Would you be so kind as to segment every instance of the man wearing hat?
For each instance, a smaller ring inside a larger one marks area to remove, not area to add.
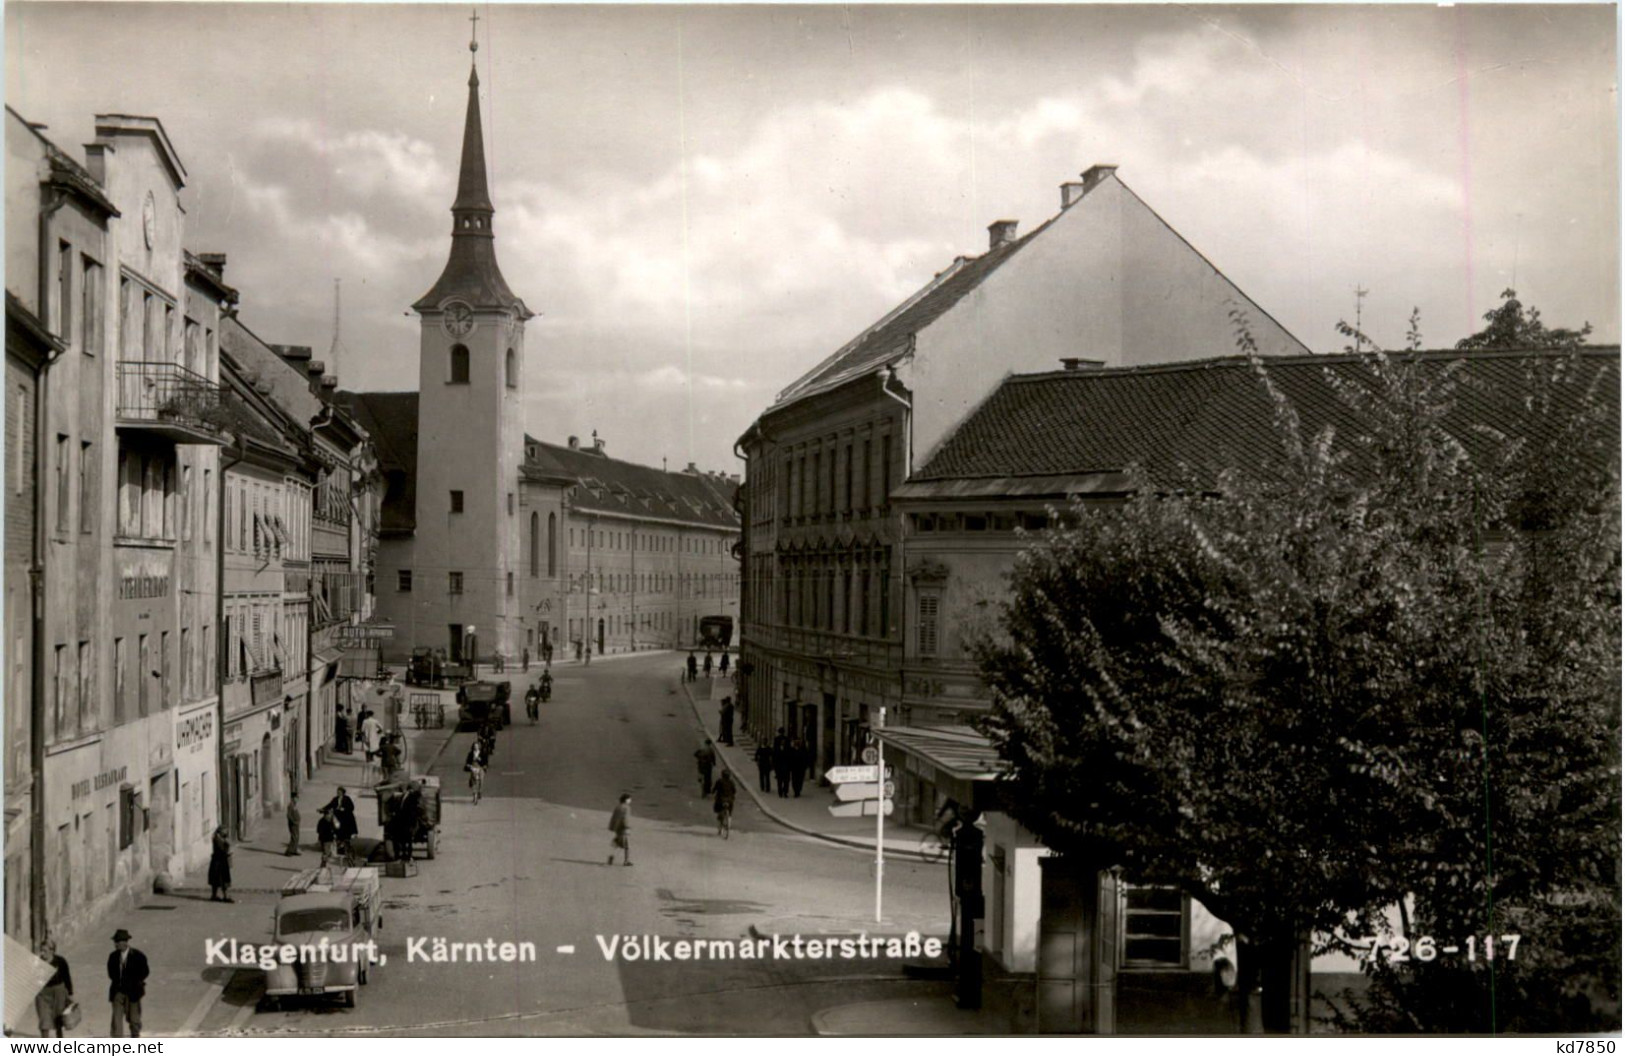
[[[108,956],[107,969],[110,980],[109,997],[112,1007],[110,1035],[114,1037],[123,1036],[123,1023],[128,1022],[130,1037],[139,1037],[141,1032],[141,1005],[149,972],[147,959],[141,951],[129,947],[130,932],[120,927],[114,934],[115,951]]]

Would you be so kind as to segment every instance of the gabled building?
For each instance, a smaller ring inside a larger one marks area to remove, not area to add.
[[[934,681],[904,674],[904,641],[917,630],[905,606],[910,568],[894,494],[1011,372],[1052,369],[1059,362],[1120,367],[1209,356],[1234,344],[1241,317],[1263,355],[1300,354],[1308,350],[1243,293],[1124,184],[1110,165],[1098,165],[1061,187],[1061,211],[1023,237],[1015,220],[993,222],[985,254],[957,259],[916,293],[785,389],[738,441],[748,463],[743,505],[745,577],[742,668],[749,726],[759,738],[785,726],[815,747],[819,770],[857,759],[883,706],[891,725],[959,722]]]

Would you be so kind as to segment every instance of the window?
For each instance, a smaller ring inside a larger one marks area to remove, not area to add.
[[[1144,887],[1131,885],[1127,887],[1123,929],[1123,963],[1125,967],[1186,967],[1186,948],[1188,936],[1188,904],[1185,896],[1177,889],[1162,887]]]
[[[557,577],[557,551],[556,514],[550,512],[548,522],[547,536],[548,568],[549,577]]]
[[[79,471],[80,485],[79,491],[80,511],[79,525],[81,533],[91,533],[94,529],[96,503],[95,499],[96,491],[94,484],[94,466],[92,454],[93,446],[89,441],[81,442]]]
[[[52,711],[52,731],[54,737],[60,737],[64,727],[66,704],[66,676],[67,647],[63,645],[56,645],[54,651]]]
[[[180,687],[181,697],[183,701],[192,699],[194,689],[193,666],[193,658],[191,648],[190,628],[182,627],[180,631],[179,645],[180,649],[180,669],[181,683]]]
[[[397,571],[397,590],[401,593],[409,593],[412,589],[412,572],[408,569],[402,569]]]
[[[469,384],[470,373],[469,362],[469,350],[460,343],[452,347],[450,351],[450,384]]]
[[[69,517],[71,493],[69,486],[69,437],[64,434],[58,434],[57,438],[56,483],[57,493],[56,530],[63,533],[69,530]]]
[[[881,506],[885,507],[888,503],[891,486],[891,450],[892,446],[890,434],[882,437],[881,446],[881,477],[880,494],[878,500]]]
[[[126,675],[126,638],[116,637],[114,641],[113,660],[114,702],[114,715],[113,720],[115,725],[123,724],[128,718],[126,688],[127,684]]]
[[[203,646],[200,662],[202,675],[200,685],[202,695],[209,695],[215,692],[215,675],[217,661],[213,629],[212,625],[205,624],[203,628]]]
[[[838,450],[832,446],[829,452],[829,479],[828,502],[828,512],[832,514],[837,513],[838,493]]]
[[[876,632],[883,638],[890,638],[890,548],[884,548],[879,571],[879,625]]]
[[[922,657],[934,657],[938,655],[939,641],[939,620],[940,598],[935,594],[922,594],[918,598],[918,655]]]
[[[172,705],[171,689],[172,683],[171,675],[170,636],[169,631],[161,631],[160,636],[160,642],[159,649],[161,709],[168,710]]]
[[[450,490],[450,512],[456,514],[464,513],[464,494],[462,490]]]
[[[192,506],[192,465],[182,466],[181,486],[179,495],[180,509],[180,526],[182,539],[190,541],[192,534],[191,524]]]
[[[511,598],[514,594],[514,573],[510,570],[506,575],[506,594]]]
[[[151,681],[151,670],[148,643],[148,635],[142,633],[138,638],[138,644],[136,660],[136,675],[138,683],[138,717],[146,717],[150,710],[149,686]]]
[[[463,573],[459,571],[453,571],[448,573],[448,593],[453,594],[459,594],[463,593]]]
[[[103,349],[104,316],[103,303],[103,268],[89,257],[82,257],[81,325],[83,329],[83,351],[87,354],[99,354]]]
[[[74,256],[71,244],[65,241],[59,243],[58,274],[58,316],[56,333],[71,345],[73,341],[72,327],[74,317],[72,295],[72,277]]]
[[[203,472],[204,487],[202,509],[203,537],[206,544],[213,542],[214,507],[212,492],[213,487],[212,470],[206,468]]]
[[[853,496],[854,474],[853,456],[854,450],[853,445],[849,444],[845,446],[845,463],[846,471],[845,475],[844,510],[850,512],[853,507]]]
[[[87,727],[94,728],[92,710],[96,704],[93,685],[94,667],[90,641],[79,641],[77,647],[77,689],[72,726],[76,734]]]
[[[510,491],[507,494],[507,514],[512,517],[515,512],[515,497],[514,492]]]
[[[505,363],[505,379],[507,388],[518,388],[518,367],[516,353],[512,347],[506,350]]]

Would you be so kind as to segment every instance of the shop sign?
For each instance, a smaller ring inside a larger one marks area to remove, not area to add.
[[[182,719],[177,723],[176,751],[187,750],[194,753],[202,749],[213,736],[214,714],[212,710],[202,710]]]
[[[118,574],[118,599],[123,600],[167,597],[170,593],[169,559],[148,553],[120,554]]]
[[[121,766],[97,774],[92,778],[84,779],[73,784],[71,790],[71,798],[78,799],[107,787],[121,783],[127,775],[127,766]]]

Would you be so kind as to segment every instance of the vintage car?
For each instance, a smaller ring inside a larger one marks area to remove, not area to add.
[[[355,1007],[359,987],[367,984],[377,960],[376,932],[382,927],[379,870],[371,867],[319,867],[302,872],[286,883],[273,915],[272,944],[290,953],[266,970],[265,1003],[275,1009],[285,998],[338,996],[347,1007]]]
[[[477,727],[494,717],[503,726],[511,725],[510,686],[507,682],[474,681],[464,685],[457,691],[456,700],[459,711],[459,725]]]

